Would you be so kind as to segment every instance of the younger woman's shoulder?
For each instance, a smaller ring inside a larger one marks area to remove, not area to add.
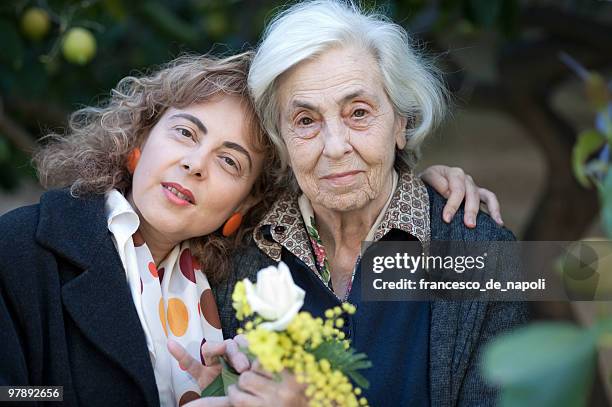
[[[30,235],[33,237],[39,218],[40,208],[40,204],[35,204],[17,208],[10,211],[0,217],[0,236],[2,236],[1,241],[5,243],[15,239],[16,237],[24,235]]]
[[[24,247],[27,243],[34,244],[36,233],[40,222],[45,213],[61,211],[65,205],[61,202],[71,199],[68,191],[64,189],[52,189],[42,194],[39,203],[20,207],[12,210],[0,216],[0,236],[2,236],[0,247],[0,252],[4,252],[8,249],[15,247]]]
[[[39,221],[39,204],[21,207],[13,210],[1,216],[0,217],[0,286],[6,285],[13,287],[15,282],[22,280],[31,281],[32,272],[36,268],[31,266],[32,262],[36,263],[36,259],[40,257],[41,249],[36,242],[36,232]]]

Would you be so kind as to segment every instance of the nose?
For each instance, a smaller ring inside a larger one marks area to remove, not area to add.
[[[205,178],[207,175],[206,164],[208,161],[208,153],[201,148],[199,148],[187,154],[181,159],[180,164],[181,168],[187,173],[191,176],[201,179]]]
[[[350,128],[340,120],[331,120],[327,121],[323,129],[324,137],[324,147],[323,154],[331,158],[340,158],[353,150],[350,140]]]

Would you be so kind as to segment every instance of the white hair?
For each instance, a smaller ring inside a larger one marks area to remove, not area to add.
[[[419,148],[425,138],[442,120],[446,112],[447,92],[435,68],[417,53],[406,30],[383,15],[364,11],[352,1],[332,0],[303,1],[279,13],[267,26],[251,66],[248,77],[248,85],[253,96],[258,113],[269,136],[280,152],[283,169],[288,163],[288,153],[279,131],[280,112],[277,102],[277,79],[286,71],[303,61],[315,58],[331,47],[356,45],[370,51],[378,63],[384,88],[397,114],[408,119],[406,134],[407,142],[405,149],[397,157],[412,167],[419,156]]]

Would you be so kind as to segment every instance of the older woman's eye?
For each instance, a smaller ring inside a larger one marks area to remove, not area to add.
[[[358,118],[362,118],[366,116],[367,112],[365,109],[356,109],[353,113],[353,117]]]
[[[309,117],[304,117],[299,119],[298,123],[303,126],[308,126],[314,123],[314,121]]]

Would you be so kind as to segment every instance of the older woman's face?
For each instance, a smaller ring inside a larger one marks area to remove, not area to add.
[[[384,90],[378,67],[370,53],[356,47],[330,49],[315,59],[301,63],[284,74],[279,82],[280,130],[289,152],[290,162],[301,190],[314,203],[330,209],[345,211],[359,209],[390,191],[393,166],[396,146],[402,149],[405,145],[404,130],[406,121],[396,116],[391,103]]]
[[[137,210],[144,227],[151,229],[170,241],[178,242],[191,238],[208,234],[219,228],[235,210],[241,209],[261,171],[263,158],[261,153],[254,151],[250,143],[251,132],[246,123],[244,105],[239,97],[223,96],[204,103],[192,105],[181,109],[169,108],[152,129],[142,149],[142,154],[133,176],[131,199]]]

